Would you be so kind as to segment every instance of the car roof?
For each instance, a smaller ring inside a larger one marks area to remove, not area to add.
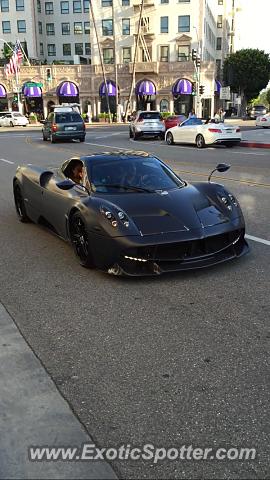
[[[129,160],[141,158],[141,159],[145,158],[149,158],[153,156],[153,155],[143,151],[134,151],[130,150],[132,151],[127,151],[105,152],[92,154],[80,157],[81,160],[88,163],[92,161],[101,160],[111,159],[112,161],[117,160],[121,159],[120,158]]]

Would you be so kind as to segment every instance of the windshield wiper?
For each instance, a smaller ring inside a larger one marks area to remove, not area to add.
[[[110,188],[108,187],[117,188],[121,188],[125,190],[132,190],[140,192],[155,193],[156,191],[157,190],[146,189],[148,188],[139,187],[131,185],[112,184],[111,184],[94,184],[96,188],[97,187],[105,187]]]

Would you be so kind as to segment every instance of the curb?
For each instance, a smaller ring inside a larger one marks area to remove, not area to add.
[[[240,142],[239,146],[243,147],[252,148],[259,148],[270,149],[270,143],[264,144],[266,143],[252,142]]]

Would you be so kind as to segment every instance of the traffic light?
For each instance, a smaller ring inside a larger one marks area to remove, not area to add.
[[[196,61],[197,57],[197,50],[196,49],[192,49],[192,61]]]
[[[47,69],[46,70],[46,77],[48,82],[50,82],[52,79],[51,69],[49,68]]]
[[[192,90],[191,94],[194,95],[196,95],[196,83],[193,82],[192,85]]]
[[[201,66],[201,61],[200,56],[197,56],[196,61],[196,66],[199,67]]]
[[[14,94],[13,100],[14,102],[18,102],[18,94]]]
[[[199,90],[200,95],[203,95],[204,94],[205,86],[204,85],[200,85]]]

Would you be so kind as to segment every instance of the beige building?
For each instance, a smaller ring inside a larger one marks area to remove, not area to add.
[[[94,5],[99,44],[105,67],[111,110],[115,110],[116,82],[118,86],[118,101],[121,111],[125,109],[130,90],[134,55],[137,41],[135,81],[133,86],[131,110],[139,108],[153,108],[187,114],[194,105],[199,114],[208,115],[213,114],[218,102],[219,78],[221,65],[231,46],[233,13],[237,0],[144,0],[144,7],[141,12],[141,0],[97,0]],[[20,88],[23,92],[24,109],[29,110],[43,110],[45,116],[53,102],[79,101],[83,111],[91,110],[92,115],[96,116],[107,108],[98,45],[88,0],[47,1],[41,0],[0,0],[2,27],[0,39],[13,42],[17,38],[27,43],[29,57],[38,59],[47,65],[21,68]],[[0,68],[0,82],[6,90],[10,108],[16,87],[13,81],[7,80]],[[200,57],[200,68],[196,68],[191,58],[194,49]],[[37,82],[42,84],[41,88],[24,89],[25,82]],[[204,88],[201,97],[191,94],[201,84]],[[54,65],[56,61],[66,62],[66,65]],[[91,63],[87,65],[75,64],[85,61]],[[1,105],[5,100],[0,98]],[[18,32],[22,28],[24,33]]]

